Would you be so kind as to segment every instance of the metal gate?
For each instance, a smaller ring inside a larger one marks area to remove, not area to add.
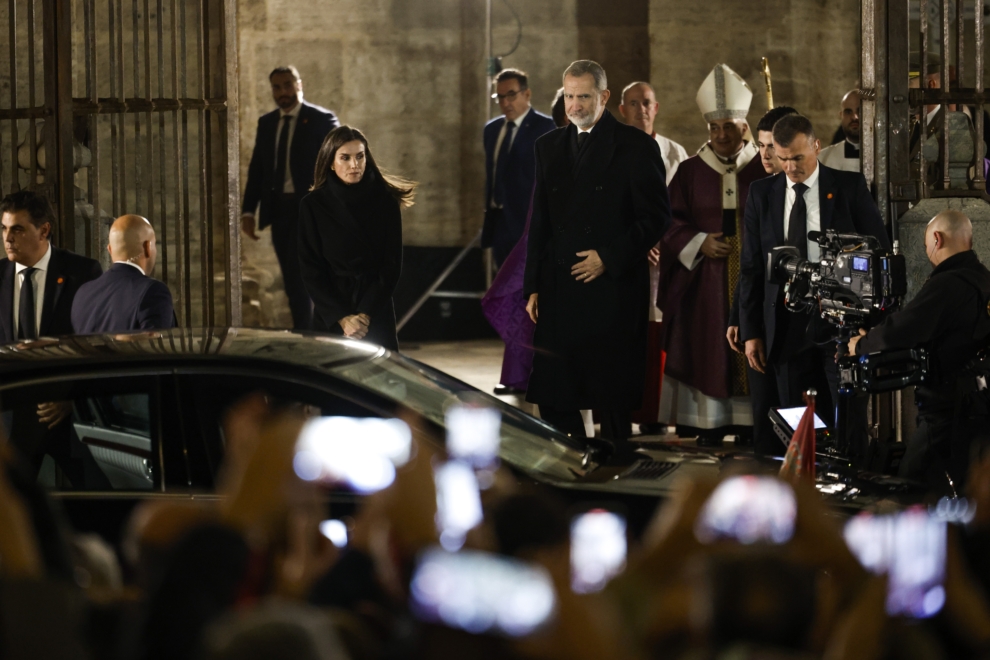
[[[58,219],[54,241],[60,246],[107,262],[107,235],[111,219],[128,212],[147,216],[157,231],[159,257],[155,275],[171,288],[180,325],[188,327],[240,323],[239,235],[237,229],[238,149],[235,0],[0,0],[0,15],[7,19],[9,45],[0,49],[0,193],[29,188],[44,192],[55,205]]]

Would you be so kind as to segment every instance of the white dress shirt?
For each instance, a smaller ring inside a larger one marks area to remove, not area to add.
[[[821,212],[820,195],[818,182],[821,169],[816,165],[815,170],[803,183],[809,188],[803,193],[807,209],[806,222],[806,232],[821,231]],[[796,193],[793,188],[795,184],[785,175],[786,186],[783,222],[785,242],[788,237],[790,214],[796,199]],[[818,243],[808,240],[807,245],[808,261],[816,262],[820,261],[820,249]]]
[[[43,307],[43,300],[46,283],[47,273],[52,252],[51,243],[43,257],[32,267],[36,269],[31,275],[32,285],[34,289],[34,295],[36,326],[36,335],[40,335],[40,329]],[[13,331],[15,339],[19,332],[19,309],[21,288],[24,277],[22,273],[27,267],[16,262],[15,267],[13,308]]]
[[[276,136],[275,153],[277,158],[282,126],[285,117],[292,117],[289,121],[288,144],[286,154],[286,177],[283,186],[283,193],[290,194],[294,194],[295,192],[291,169],[291,147],[295,129],[302,106],[301,100],[291,111],[286,112],[280,110],[280,118],[276,130]],[[278,165],[276,161],[276,170]]]
[[[129,261],[115,261],[114,264],[124,264],[132,267],[138,270],[142,275],[146,275],[144,269],[137,264]]]

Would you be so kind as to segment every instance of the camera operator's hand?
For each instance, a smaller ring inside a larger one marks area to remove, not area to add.
[[[738,353],[744,353],[744,347],[740,342],[740,337],[739,326],[729,326],[726,334],[726,338],[732,350]]]
[[[745,355],[751,368],[761,373],[765,373],[766,361],[766,354],[764,341],[758,338],[745,341]]]
[[[720,232],[707,235],[702,244],[700,250],[705,257],[716,259],[725,259],[731,254],[731,248],[726,242],[719,240],[724,234]]]
[[[867,334],[867,330],[860,328],[858,336],[851,337],[848,341],[848,355],[855,357],[856,355],[856,348],[860,340]]]

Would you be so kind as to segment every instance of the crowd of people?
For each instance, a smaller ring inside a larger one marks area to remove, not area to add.
[[[296,441],[305,420],[298,408],[272,408],[260,395],[234,405],[225,418],[227,449],[216,501],[146,500],[133,509],[118,553],[94,536],[72,534],[58,509],[6,446],[0,451],[0,656],[14,660],[43,658],[305,660],[468,657],[553,659],[654,658],[990,658],[990,571],[990,455],[971,466],[968,524],[949,525],[940,606],[931,619],[889,615],[887,578],[866,571],[844,542],[840,520],[809,483],[789,484],[769,475],[726,475],[720,483],[684,480],[630,545],[625,568],[599,593],[574,593],[568,504],[552,492],[525,485],[500,466],[481,495],[483,516],[457,552],[440,550],[435,474],[447,459],[434,427],[406,418],[415,431],[411,457],[387,488],[362,499],[356,510],[327,503],[320,486],[299,479],[293,467]],[[751,538],[701,533],[717,488],[739,478],[770,480],[792,505],[787,535]],[[465,566],[456,559],[470,559],[470,572],[445,585],[442,569]],[[498,569],[529,572],[530,581],[498,582]],[[499,584],[499,615],[486,611],[494,595],[473,586]],[[424,594],[445,593],[453,602],[424,609]],[[428,558],[440,572],[429,581],[419,573]],[[347,532],[325,533],[328,518]]]
[[[0,657],[142,659],[641,658],[990,658],[990,452],[959,429],[985,427],[990,411],[976,407],[978,388],[960,389],[971,355],[989,336],[990,274],[972,252],[972,223],[956,210],[932,218],[924,244],[934,273],[913,303],[848,343],[849,355],[926,344],[935,356],[934,376],[919,398],[920,425],[901,470],[934,484],[946,474],[956,498],[942,514],[944,550],[917,614],[892,606],[895,569],[850,550],[839,512],[827,510],[813,484],[727,468],[718,482],[685,479],[644,529],[633,529],[624,569],[594,594],[574,587],[573,498],[533,485],[503,466],[485,474],[480,515],[456,550],[443,540],[437,473],[449,460],[437,427],[411,417],[412,455],[387,488],[345,504],[299,476],[295,449],[307,412],[255,395],[226,411],[220,497],[208,502],[146,499],[131,512],[119,549],[69,528],[57,504],[37,485],[38,464],[46,452],[55,459],[71,405],[53,402],[12,423],[12,443],[0,442]],[[782,453],[766,422],[770,407],[801,405],[805,389],[816,388],[824,417],[834,422],[839,380],[832,331],[817,315],[786,312],[780,284],[766,275],[766,254],[781,245],[814,262],[821,249],[808,233],[830,229],[891,243],[858,164],[859,92],[841,99],[841,140],[824,152],[812,122],[789,106],[772,108],[751,131],[747,118],[753,94],[743,79],[723,63],[715,66],[697,92],[710,140],[694,155],[652,129],[660,105],[649,83],[635,81],[623,87],[619,120],[605,108],[611,96],[604,68],[581,59],[566,68],[549,117],[532,108],[527,75],[513,68],[497,74],[493,98],[504,113],[485,127],[486,172],[484,241],[501,269],[482,305],[507,342],[500,392],[523,394],[553,426],[578,437],[585,434],[583,411],[593,410],[611,447],[608,463],[632,462],[631,426],[673,425],[702,444],[752,436],[757,453]],[[269,75],[278,109],[261,117],[240,222],[250,238],[269,225],[296,327],[398,347],[392,298],[401,268],[401,209],[412,204],[417,184],[379,168],[364,133],[302,99],[302,79],[287,65]],[[21,191],[0,202],[7,261],[0,263],[0,332],[7,343],[47,335],[170,328],[176,323],[168,288],[152,278],[157,253],[151,222],[130,214],[115,220],[108,241],[111,269],[52,245],[54,218],[45,197]],[[773,507],[732,501],[736,524],[712,512],[720,488],[740,477],[771,485]],[[849,403],[850,428],[864,430],[865,399]],[[928,555],[907,556],[908,572],[931,568]],[[862,438],[848,438],[855,460],[863,453]],[[872,516],[894,515],[881,501]]]

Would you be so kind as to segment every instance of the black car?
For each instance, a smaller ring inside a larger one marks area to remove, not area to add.
[[[391,418],[409,409],[442,428],[445,408],[459,401],[484,401],[502,411],[500,459],[522,480],[558,491],[571,501],[589,504],[618,501],[629,514],[631,527],[639,530],[678,477],[717,476],[728,465],[753,457],[652,443],[640,450],[641,458],[628,466],[602,466],[594,441],[572,438],[518,409],[412,359],[363,342],[277,330],[221,328],[42,339],[0,348],[0,413],[9,432],[17,436],[17,415],[33,413],[39,403],[61,401],[73,403],[68,455],[59,461],[75,461],[78,469],[74,480],[48,455],[42,464],[37,479],[62,501],[75,527],[116,538],[123,518],[137,500],[155,498],[212,498],[225,444],[221,423],[225,409],[245,395],[261,391],[281,401],[306,405],[324,415]],[[866,477],[838,467],[822,471],[818,487],[828,499],[858,509],[882,498],[912,495],[908,485],[893,478]],[[330,506],[354,507],[355,495],[335,491]]]

